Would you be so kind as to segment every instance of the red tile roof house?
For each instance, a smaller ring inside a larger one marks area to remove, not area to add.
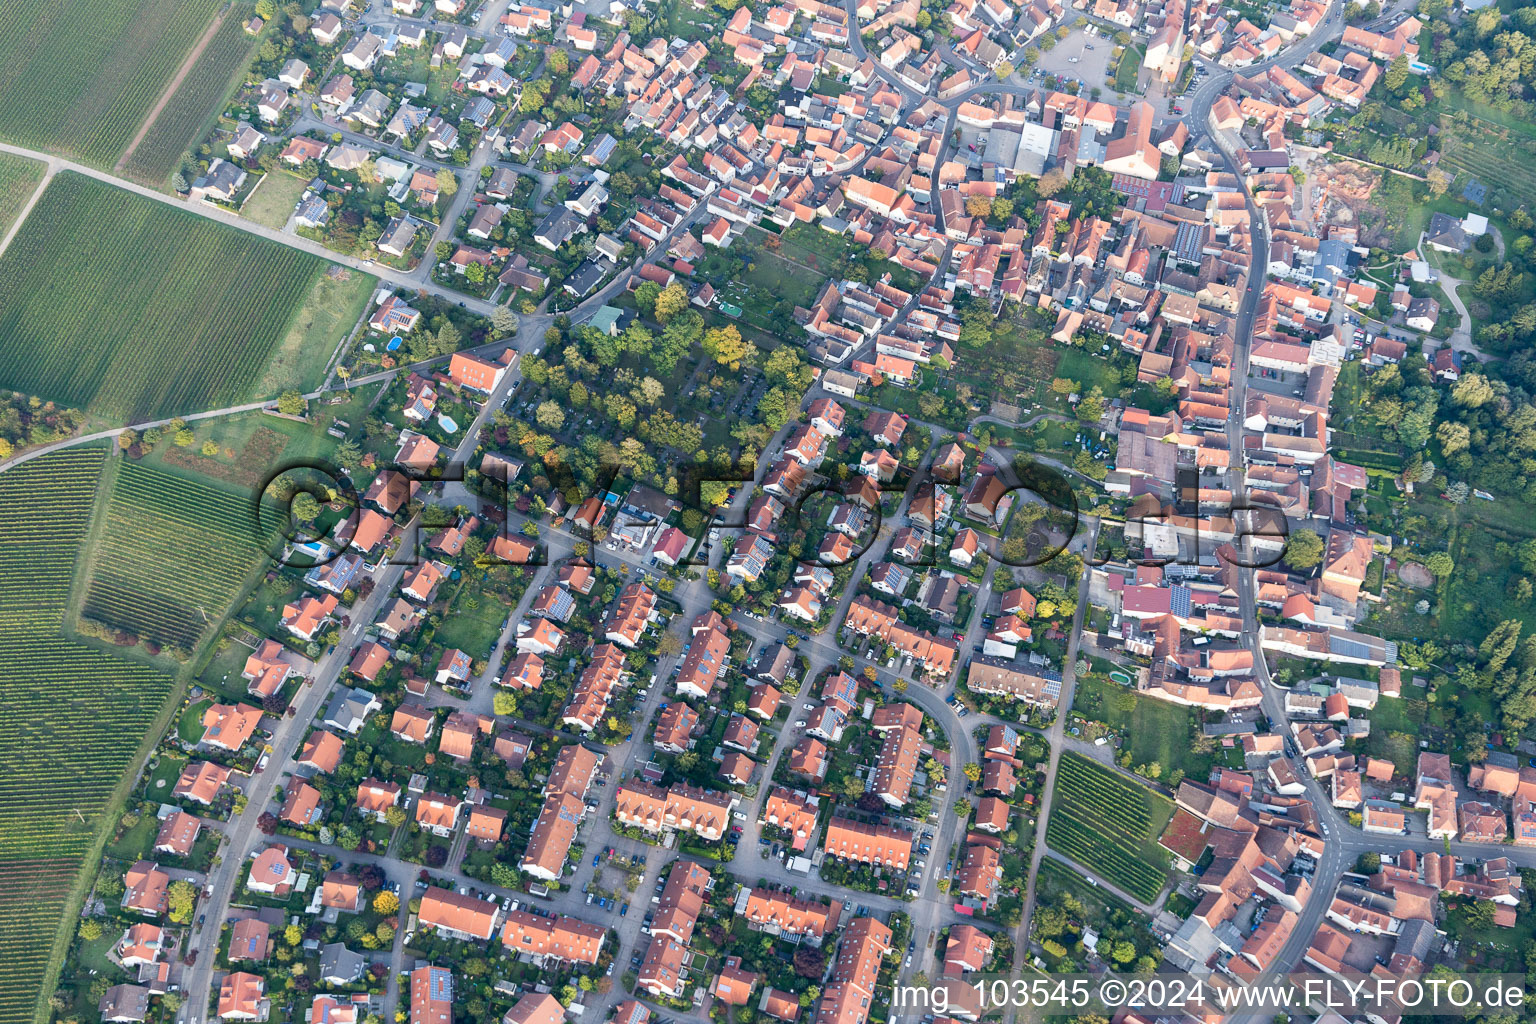
[[[502,809],[484,805],[477,805],[471,808],[470,815],[466,825],[466,836],[484,843],[494,843],[501,840],[508,812]]]
[[[130,867],[124,877],[124,893],[121,903],[122,908],[148,916],[158,916],[166,911],[168,903],[168,890],[171,880],[169,875],[152,862],[141,860]]]
[[[435,716],[431,709],[415,704],[402,704],[394,713],[390,727],[392,733],[399,738],[408,742],[423,744],[428,740],[435,726]]]
[[[281,844],[272,844],[254,857],[246,883],[247,887],[253,891],[285,896],[289,893],[297,875],[289,861],[287,847]]]
[[[262,715],[259,709],[243,704],[230,705],[213,704],[204,711],[202,722],[205,730],[201,742],[205,745],[231,751],[239,751],[251,737]]]
[[[742,969],[742,958],[733,956],[726,958],[714,984],[714,994],[717,999],[730,1005],[743,1006],[748,1004],[756,987],[762,980],[762,975]]]
[[[333,594],[328,594],[323,598],[317,598],[312,595],[307,595],[298,602],[286,605],[283,610],[281,624],[293,634],[306,641],[313,640],[316,634],[335,611],[338,605],[338,598]]]
[[[356,805],[362,814],[372,816],[382,823],[389,808],[397,806],[402,791],[398,783],[381,781],[376,779],[367,779],[360,784],[356,797]]]
[[[243,679],[249,680],[248,693],[259,698],[265,698],[277,693],[294,669],[282,656],[285,648],[275,640],[268,638],[248,657],[241,674]]]
[[[512,350],[508,349],[501,362],[495,362],[467,353],[454,353],[450,365],[449,376],[456,384],[476,390],[489,393],[500,383],[512,355]]]
[[[451,938],[486,941],[494,934],[500,909],[497,903],[458,893],[454,890],[432,887],[423,895],[417,919],[422,927],[434,929]]]
[[[355,913],[361,910],[365,898],[358,877],[343,871],[335,870],[328,873],[323,879],[321,893],[321,905],[326,908]]]
[[[267,959],[271,949],[270,926],[259,918],[251,917],[236,922],[231,930],[227,959],[232,962],[247,961],[262,961]]]
[[[302,828],[314,824],[321,816],[321,795],[318,790],[299,779],[294,778],[289,781],[285,791],[285,801],[279,814],[280,820]]]
[[[443,652],[436,671],[435,680],[439,685],[445,685],[462,683],[468,680],[472,665],[472,661],[468,654],[458,649],[450,649]]]
[[[160,822],[160,831],[155,837],[155,853],[160,854],[169,854],[173,857],[184,857],[192,851],[192,844],[197,843],[198,832],[203,831],[203,823],[185,811],[176,811],[166,815]]]
[[[206,806],[211,805],[218,796],[230,774],[229,769],[209,761],[190,761],[184,768],[173,791],[175,798],[189,800]]]
[[[452,834],[456,826],[462,801],[444,795],[428,792],[417,799],[415,818],[417,823],[424,831],[429,831],[440,837],[446,837]]]

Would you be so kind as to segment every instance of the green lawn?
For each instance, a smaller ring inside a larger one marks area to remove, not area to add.
[[[248,499],[256,486],[265,481],[270,471],[280,465],[330,458],[337,442],[325,432],[337,419],[350,423],[355,434],[361,431],[367,406],[381,385],[370,385],[338,393],[346,400],[340,404],[311,403],[306,423],[253,412],[193,422],[194,444],[180,448],[168,437],[142,459],[143,464],[177,475],[188,477]],[[211,439],[220,447],[217,455],[202,455],[202,445]]]
[[[158,761],[146,778],[145,792],[151,800],[169,802],[180,773],[189,761],[187,757],[162,753],[157,755]]]
[[[1469,921],[1469,909],[1476,905],[1465,901],[1456,901],[1448,906],[1443,928],[1450,939],[1462,943],[1458,955],[1472,969],[1478,971],[1493,971],[1522,972],[1525,967],[1524,950],[1536,937],[1536,915],[1518,913],[1515,927],[1507,928],[1494,925],[1476,926]]]
[[[158,832],[159,823],[153,814],[143,814],[135,825],[107,844],[106,855],[122,861],[134,861],[143,857],[149,850]]]
[[[1058,893],[1070,893],[1081,902],[1086,912],[1086,923],[1101,931],[1109,922],[1109,914],[1113,912],[1135,913],[1134,908],[1113,894],[1100,887],[1089,885],[1083,876],[1057,861],[1046,857],[1041,862],[1039,875],[1036,881],[1040,898],[1049,900]]]
[[[764,250],[756,256],[754,261],[742,275],[744,281],[771,294],[800,306],[807,306],[814,301],[825,277],[816,271],[777,254]]]
[[[264,176],[260,184],[241,207],[241,216],[269,228],[282,230],[307,186],[308,180],[285,170],[274,169]]]
[[[194,702],[186,708],[177,720],[178,737],[184,742],[190,744],[195,744],[200,741],[205,731],[202,721],[203,714],[213,702],[210,698]]]
[[[480,584],[486,571],[472,568],[460,584],[460,588],[434,637],[435,642],[449,648],[459,648],[478,661],[488,658],[510,609],[493,594],[482,591]]]
[[[323,372],[331,357],[359,320],[377,282],[376,278],[351,269],[338,267],[317,277],[312,289],[274,349],[255,390],[258,395],[273,395],[291,389],[309,392],[320,384]]]
[[[1181,769],[1186,777],[1198,780],[1205,778],[1220,759],[1215,752],[1196,753],[1193,741],[1200,731],[1203,719],[1201,711],[1138,694],[1133,690],[1093,673],[1078,678],[1073,709],[1094,720],[1102,721],[1127,739],[1133,766],[1160,764],[1165,775],[1175,769]]]
[[[1133,45],[1123,52],[1116,70],[1113,84],[1117,91],[1124,93],[1135,93],[1139,75],[1145,53],[1145,46]]]

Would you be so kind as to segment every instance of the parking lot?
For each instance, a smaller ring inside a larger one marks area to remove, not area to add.
[[[1089,36],[1084,27],[1079,26],[1049,51],[1042,51],[1035,67],[1044,75],[1055,75],[1080,82],[1084,91],[1097,87],[1112,93],[1112,85],[1107,85],[1111,56],[1114,46],[1112,39],[1099,35]]]

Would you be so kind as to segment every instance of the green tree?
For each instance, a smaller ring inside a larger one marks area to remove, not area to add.
[[[679,283],[673,283],[660,291],[657,296],[655,306],[655,318],[664,325],[669,323],[675,316],[687,309],[689,300],[686,290]]]
[[[450,197],[458,191],[459,185],[458,180],[453,171],[447,168],[440,168],[436,175],[437,189],[441,197]]]
[[[1465,912],[1465,919],[1468,926],[1475,929],[1486,929],[1492,925],[1496,906],[1491,900],[1479,900],[1467,906]]]
[[[171,921],[178,924],[184,924],[190,921],[195,904],[196,889],[190,881],[180,880],[171,883],[167,891],[168,915]]]
[[[1310,530],[1299,529],[1290,535],[1284,550],[1284,559],[1288,565],[1299,571],[1307,571],[1321,563],[1323,553],[1323,543],[1319,535]]]
[[[1465,450],[1470,446],[1471,432],[1466,424],[1453,421],[1443,421],[1436,429],[1436,436],[1445,455],[1450,456]]]
[[[643,315],[650,317],[656,315],[657,300],[662,291],[660,285],[653,281],[644,281],[636,290],[634,294],[636,305]]]
[[[492,327],[498,337],[506,337],[517,332],[519,325],[519,317],[507,307],[498,305],[491,314]]]
[[[317,499],[307,491],[299,491],[294,495],[290,505],[290,509],[294,518],[303,523],[313,523],[320,514],[321,506]]]
[[[539,425],[550,431],[557,431],[563,426],[565,418],[564,411],[552,400],[545,400],[536,408],[535,418]]]
[[[462,335],[458,328],[450,321],[444,321],[433,337],[432,348],[433,354],[438,356],[449,355],[457,351],[462,342]]]
[[[727,366],[733,370],[738,370],[742,362],[748,358],[751,350],[750,344],[743,339],[738,329],[733,324],[722,327],[709,329],[705,332],[703,343],[704,351],[719,364]]]
[[[1082,398],[1079,402],[1076,409],[1076,416],[1080,421],[1090,424],[1096,423],[1103,415],[1106,403],[1102,389],[1096,384],[1088,395]]]

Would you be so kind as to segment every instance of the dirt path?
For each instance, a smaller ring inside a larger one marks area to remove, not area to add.
[[[18,212],[13,223],[0,240],[0,256],[4,253],[18,232],[43,193],[49,185],[56,172],[57,168],[55,164],[48,163],[43,177],[25,205]]]
[[[234,8],[228,7],[216,16],[200,38],[165,89],[114,167],[114,172],[121,173],[127,162],[150,129],[214,36],[224,20]]]

